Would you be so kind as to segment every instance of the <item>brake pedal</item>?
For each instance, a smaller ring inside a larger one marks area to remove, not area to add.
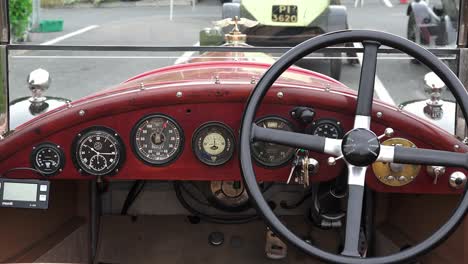
[[[266,241],[265,252],[267,257],[271,259],[282,259],[286,257],[287,255],[287,245],[278,237],[270,230],[268,230],[266,234]]]

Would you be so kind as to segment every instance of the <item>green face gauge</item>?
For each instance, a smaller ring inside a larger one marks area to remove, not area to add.
[[[227,163],[232,157],[234,152],[235,140],[232,130],[227,126],[221,123],[215,122],[211,122],[203,125],[195,131],[192,141],[192,146],[195,156],[202,162],[211,166],[217,166]]]

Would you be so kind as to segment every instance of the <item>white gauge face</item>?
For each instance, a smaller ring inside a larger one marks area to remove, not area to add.
[[[224,137],[220,134],[215,132],[207,134],[203,140],[203,148],[208,154],[213,155],[218,155],[223,152],[226,147],[226,141]]]
[[[211,122],[203,125],[196,130],[192,139],[192,145],[194,153],[199,160],[204,163],[211,166],[219,166],[229,161],[233,155],[235,140],[232,130],[227,126],[218,122]]]

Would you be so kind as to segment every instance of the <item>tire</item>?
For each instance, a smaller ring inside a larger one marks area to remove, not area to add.
[[[222,7],[222,19],[230,18],[234,18],[236,16],[240,17],[240,5],[237,3],[224,3]]]
[[[341,76],[342,66],[342,60],[340,59],[330,59],[330,77],[332,77],[334,79],[339,81]],[[334,54],[331,55],[334,57],[338,57],[342,56],[338,53]]]

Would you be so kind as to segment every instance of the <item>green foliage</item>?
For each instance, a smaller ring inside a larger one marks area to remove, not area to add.
[[[9,17],[12,30],[12,33],[16,38],[21,39],[24,35],[28,28],[29,18],[32,13],[32,0],[9,0]]]

